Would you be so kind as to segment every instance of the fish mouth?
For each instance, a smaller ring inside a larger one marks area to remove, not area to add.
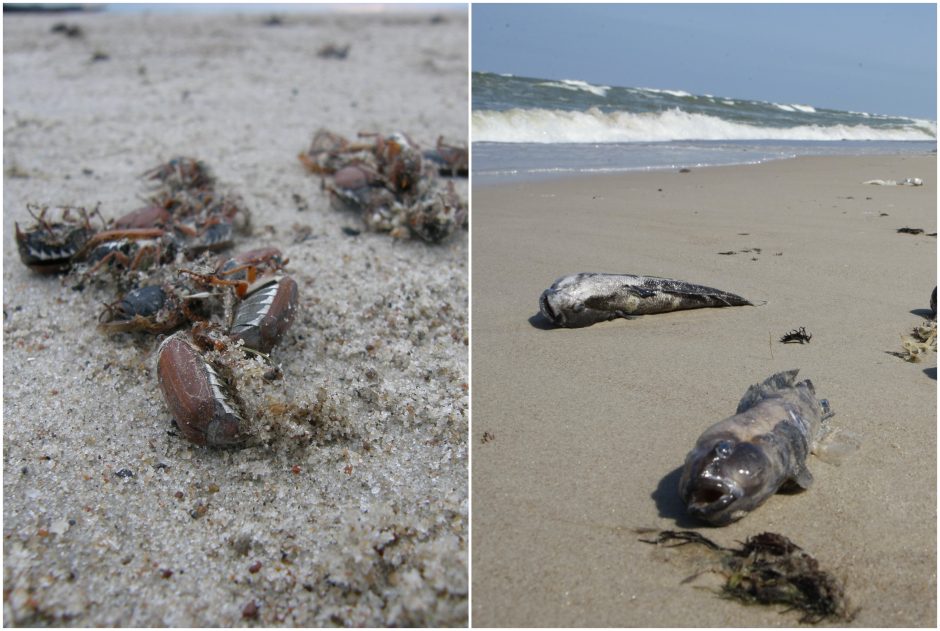
[[[540,302],[540,309],[543,315],[554,324],[559,324],[558,316],[552,308],[549,298],[549,291],[545,291],[540,297],[539,304]]]
[[[724,521],[723,516],[727,514],[727,509],[744,495],[742,489],[736,484],[718,480],[712,480],[705,483],[701,483],[691,490],[687,504],[688,511],[691,515],[711,522]]]

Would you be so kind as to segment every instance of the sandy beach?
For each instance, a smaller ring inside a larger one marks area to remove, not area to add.
[[[800,614],[720,599],[713,574],[682,584],[699,569],[691,552],[659,549],[641,542],[634,528],[693,529],[727,547],[766,530],[786,535],[846,583],[846,593],[857,610],[852,627],[936,625],[936,354],[917,364],[899,359],[900,337],[929,316],[929,296],[936,283],[936,237],[897,233],[903,226],[936,233],[936,155],[801,158],[758,165],[613,175],[473,188],[472,320],[473,468],[472,622],[474,626],[744,626],[797,626]],[[798,367],[836,411],[831,423],[860,437],[861,447],[838,467],[811,456],[808,464],[816,482],[806,493],[776,496],[740,521],[719,529],[704,526],[687,518],[676,489],[683,458],[706,427],[733,414],[747,387],[779,371]],[[560,276],[586,271],[641,274],[682,279],[740,294],[760,306],[694,310],[617,320],[579,329],[548,329],[538,315],[538,295]],[[923,187],[865,185],[866,180],[923,177]],[[777,338],[801,326],[813,335],[810,344],[780,344]]]
[[[467,141],[467,15],[465,6],[454,10],[388,9],[378,13],[232,14],[130,14],[4,15],[3,412],[4,624],[11,626],[464,626],[468,617],[468,235],[464,229],[439,246],[365,231],[358,217],[332,210],[318,180],[296,160],[320,126],[352,138],[359,132],[405,132],[423,147],[433,147],[439,135],[461,143]],[[309,409],[296,441],[282,435],[238,451],[194,447],[178,435],[157,384],[154,335],[104,336],[95,325],[103,304],[117,299],[104,278],[76,292],[74,280],[38,275],[20,263],[13,224],[31,225],[27,204],[84,206],[112,219],[143,205],[141,173],[179,154],[204,160],[213,170],[222,190],[240,195],[252,215],[253,235],[239,238],[232,252],[273,245],[291,260],[286,268],[299,285],[299,313],[273,357],[284,374],[265,395],[270,409]],[[317,52],[327,45],[349,48],[346,58],[322,58]],[[59,21],[80,28],[79,36],[52,29]],[[456,181],[458,192],[467,196],[466,180]]]

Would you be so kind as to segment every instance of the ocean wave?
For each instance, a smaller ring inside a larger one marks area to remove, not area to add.
[[[787,127],[757,126],[698,113],[689,113],[676,108],[659,112],[637,113],[619,111],[603,112],[596,108],[580,111],[517,108],[503,111],[480,110],[472,112],[473,140],[487,142],[522,143],[603,143],[650,142],[681,140],[773,140],[834,141],[838,140],[927,141],[936,139],[936,123],[931,121],[911,121],[912,125],[900,127],[873,127],[861,124],[852,125],[838,124],[825,126],[816,124],[799,125]]]
[[[547,81],[536,84],[543,87],[555,87],[568,90],[579,91],[583,91],[591,93],[601,97],[606,97],[607,93],[611,88],[610,86],[601,86],[593,85],[584,81],[576,80],[562,80],[558,81]]]
[[[784,104],[773,103],[772,105],[777,108],[784,111],[791,112],[816,113],[817,110],[812,106],[807,105],[793,104],[786,105]]]
[[[658,89],[654,88],[638,88],[638,90],[655,94],[664,94],[678,98],[682,98],[693,97],[691,93],[685,91],[679,90]]]

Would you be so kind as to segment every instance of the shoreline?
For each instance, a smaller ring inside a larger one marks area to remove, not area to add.
[[[674,141],[598,144],[584,143],[553,144],[474,142],[474,185],[485,187],[529,181],[548,181],[561,178],[615,175],[723,167],[752,166],[770,162],[808,157],[921,156],[936,155],[936,142],[914,141],[757,141],[739,140],[717,141],[678,140]],[[699,157],[713,155],[705,149],[718,147],[729,152],[724,162],[711,163],[699,161]],[[540,158],[526,150],[519,154],[520,146],[545,148],[546,164],[535,165]],[[514,162],[527,159],[532,164],[520,166]],[[583,147],[587,154],[573,150]],[[608,166],[619,161],[624,164],[616,166]],[[635,151],[637,156],[628,156]]]
[[[936,156],[804,157],[755,165],[579,177],[473,188],[473,523],[473,551],[474,626],[774,626],[796,624],[797,616],[773,607],[745,607],[681,581],[696,571],[694,559],[638,542],[634,528],[694,529],[725,546],[766,530],[786,535],[844,580],[851,603],[861,608],[851,626],[931,626],[936,620],[936,354],[916,365],[889,354],[900,349],[899,337],[924,320],[936,278],[936,237],[896,233],[904,225],[936,232]],[[833,426],[860,436],[862,447],[837,467],[813,457],[807,462],[816,482],[805,494],[775,496],[740,521],[723,528],[704,528],[687,518],[676,491],[679,467],[698,435],[709,425],[731,415],[747,387],[774,373],[796,367],[834,407]],[[616,320],[580,329],[539,328],[537,296],[559,276],[588,271],[643,274],[685,280],[736,293],[762,306],[701,309]],[[775,340],[800,325],[814,335],[809,345],[783,345]],[[863,181],[923,177],[924,187],[872,186]],[[911,476],[912,462],[925,474]]]

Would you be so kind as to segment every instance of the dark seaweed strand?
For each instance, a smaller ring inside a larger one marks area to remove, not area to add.
[[[828,618],[850,621],[857,611],[849,611],[842,584],[830,573],[819,569],[818,561],[784,536],[776,533],[763,533],[749,538],[738,548],[725,548],[694,531],[661,531],[655,539],[639,539],[643,543],[657,544],[679,541],[668,547],[675,547],[693,543],[704,545],[712,550],[723,552],[721,573],[727,578],[722,590],[723,596],[736,599],[746,604],[779,604],[788,605],[784,612],[796,609],[802,612],[800,623],[816,623]]]
[[[732,551],[732,555],[725,560],[727,580],[722,593],[747,603],[774,604],[790,605],[786,611],[797,609],[803,612],[800,623],[816,623],[827,618],[848,619],[852,617],[848,612],[843,586],[833,575],[819,568],[817,560],[806,553],[784,536],[773,533],[763,533],[747,540],[742,548]]]
[[[800,327],[799,329],[795,329],[787,333],[779,339],[781,343],[789,343],[798,342],[801,344],[810,342],[812,338],[811,334],[807,333],[804,327]]]
[[[713,550],[728,550],[700,534],[693,531],[661,531],[655,540],[639,539],[639,541],[656,545],[673,541],[679,541],[667,547],[676,547],[693,543],[697,543],[705,546]]]

